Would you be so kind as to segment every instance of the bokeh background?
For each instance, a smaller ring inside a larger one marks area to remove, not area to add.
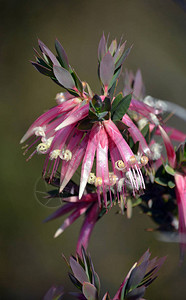
[[[65,285],[66,292],[72,290],[73,286],[69,282],[67,274],[67,267],[61,256],[62,251],[68,258],[74,251],[82,219],[78,221],[63,233],[58,239],[54,240],[53,235],[58,226],[62,223],[62,219],[44,225],[41,221],[54,210],[43,206],[38,202],[34,194],[35,184],[41,176],[42,158],[37,156],[27,163],[22,155],[22,151],[19,140],[33,120],[46,109],[55,105],[55,94],[60,91],[59,87],[47,78],[36,72],[29,62],[34,56],[32,47],[37,45],[37,37],[43,40],[53,51],[55,38],[59,39],[66,50],[71,64],[75,69],[82,80],[86,80],[95,92],[99,93],[99,83],[97,77],[97,46],[103,31],[112,38],[120,39],[121,35],[128,41],[128,45],[135,44],[124,66],[134,70],[141,69],[148,93],[158,98],[165,99],[185,106],[186,81],[186,41],[185,37],[186,29],[186,15],[184,9],[185,1],[159,0],[113,0],[93,1],[74,0],[34,1],[8,0],[0,1],[1,27],[0,60],[1,80],[1,160],[1,164],[0,255],[0,299],[41,299],[53,283]],[[161,256],[168,255],[167,260],[160,272],[160,276],[147,291],[145,298],[153,300],[175,299],[180,300],[186,299],[186,261],[179,267],[179,254],[178,243],[164,243],[157,240],[154,233],[144,231],[149,227],[157,227],[148,217],[143,215],[136,209],[131,220],[116,214],[117,208],[113,208],[95,227],[89,246],[96,270],[100,275],[102,286],[102,291],[109,290],[112,297],[115,293],[124,277],[132,265],[149,246],[153,256]],[[184,123],[174,117],[169,124],[176,125],[178,129],[184,130]],[[72,299],[68,296],[64,299]]]

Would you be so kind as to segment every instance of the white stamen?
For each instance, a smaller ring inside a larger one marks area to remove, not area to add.
[[[144,126],[148,124],[148,119],[146,118],[141,118],[138,122],[139,129],[141,130]]]
[[[88,179],[88,183],[90,184],[94,184],[96,179],[96,177],[94,173],[90,173]]]
[[[42,127],[38,126],[40,127],[35,127],[34,130],[33,130],[36,136],[40,136],[45,137],[45,127]]]
[[[159,121],[155,114],[151,113],[149,114],[151,118],[151,120],[156,126],[159,125]]]
[[[47,144],[43,143],[40,143],[36,148],[36,149],[39,155],[40,154],[45,154],[49,147],[48,148]]]
[[[52,150],[54,151],[50,152],[50,160],[57,159],[61,152],[61,150],[59,149],[55,149],[57,150]]]
[[[161,153],[163,148],[162,145],[159,144],[159,143],[155,143],[150,146],[151,152],[151,156],[149,157],[153,160],[157,160],[161,157]]]
[[[144,98],[143,102],[148,105],[152,107],[156,106],[155,105],[155,102],[152,96],[148,95]]]
[[[72,159],[72,152],[71,151],[67,149],[67,150],[64,151],[64,149],[60,155],[60,158],[63,160],[68,161]]]

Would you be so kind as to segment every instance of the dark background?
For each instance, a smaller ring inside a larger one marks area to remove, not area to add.
[[[46,109],[55,105],[55,94],[60,91],[59,87],[47,78],[36,72],[29,62],[34,56],[32,47],[37,45],[38,37],[54,51],[54,41],[57,36],[66,50],[71,64],[76,70],[82,80],[86,80],[95,92],[99,93],[99,86],[97,76],[97,46],[103,31],[110,34],[111,39],[119,39],[122,34],[128,41],[127,45],[135,44],[124,66],[135,71],[141,69],[148,93],[158,98],[165,99],[185,106],[186,78],[185,58],[186,44],[185,36],[186,30],[186,15],[184,11],[184,7],[171,0],[146,0],[80,1],[76,0],[60,1],[24,1],[0,1],[1,22],[0,63],[2,89],[1,94],[1,172],[0,263],[0,273],[1,299],[41,299],[44,294],[53,283],[64,285],[67,291],[74,289],[68,280],[66,264],[61,257],[62,251],[67,257],[75,251],[75,247],[82,219],[65,231],[62,236],[54,240],[53,235],[63,220],[58,220],[44,225],[41,221],[54,210],[43,206],[39,203],[34,195],[35,184],[40,177],[43,163],[41,157],[35,156],[28,164],[23,156],[19,141],[31,123]],[[124,216],[116,214],[117,208],[113,208],[97,225],[93,233],[89,246],[95,267],[101,278],[102,286],[102,291],[109,290],[110,294],[114,295],[124,277],[132,265],[149,246],[152,256],[161,256],[168,255],[167,260],[160,272],[160,276],[147,291],[145,298],[153,300],[162,299],[181,300],[186,298],[186,261],[179,267],[179,254],[178,243],[164,243],[157,240],[154,233],[144,231],[149,227],[155,227],[154,223],[136,209],[133,217],[130,221]],[[178,129],[184,130],[184,123],[173,118],[170,124],[176,125]]]

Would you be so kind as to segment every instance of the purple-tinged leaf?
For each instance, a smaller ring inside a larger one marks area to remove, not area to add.
[[[49,57],[53,64],[57,66],[61,66],[60,65],[56,57],[55,56],[44,43],[40,40],[38,40],[39,46],[42,52]]]
[[[92,283],[84,282],[83,285],[83,294],[85,295],[86,299],[91,300],[96,300],[98,299],[98,295],[97,290],[94,285],[90,284]]]
[[[129,54],[132,48],[132,45],[130,48],[126,49],[122,56],[121,57],[116,64],[115,69],[117,69],[122,65]]]
[[[68,89],[74,89],[75,85],[75,83],[71,75],[67,70],[62,67],[56,66],[53,67],[54,74],[58,81],[61,85]]]
[[[114,56],[114,61],[116,64],[118,60],[119,60],[123,53],[126,43],[126,41],[119,47],[118,48]]]
[[[69,69],[69,65],[67,55],[64,49],[58,40],[56,39],[55,43],[55,47],[58,55],[58,58],[62,66],[63,67],[68,70]]]
[[[112,41],[110,46],[109,49],[110,54],[113,56],[117,48],[117,43],[116,39]]]
[[[31,61],[32,64],[37,70],[38,71],[42,74],[47,76],[52,77],[54,76],[52,70],[47,68],[43,66],[38,63],[34,62]]]
[[[108,88],[109,90],[113,85],[116,81],[117,81],[121,74],[122,70],[122,68],[119,68],[116,72],[112,78],[112,80],[111,80],[109,85]]]
[[[75,297],[77,298],[75,299],[82,300],[87,300],[87,298],[85,298],[85,296],[81,293],[74,292],[70,292],[69,294]]]
[[[45,295],[43,299],[44,300],[61,300],[63,295],[64,295],[64,290],[62,286],[56,287],[57,286],[52,286]]]
[[[87,282],[89,281],[87,276],[83,268],[79,264],[76,260],[71,257],[70,258],[70,265],[75,277],[76,277],[78,281],[82,284],[84,283],[82,282]]]
[[[68,272],[69,277],[72,282],[77,288],[81,290],[82,289],[82,285],[76,278],[73,274],[69,273]]]
[[[140,264],[140,265],[135,267],[132,271],[128,280],[126,290],[128,291],[132,289],[135,289],[140,283],[143,279],[145,275],[147,269],[148,263],[148,261],[145,261]]]
[[[101,61],[101,60],[105,54],[107,50],[106,49],[106,42],[104,32],[100,40],[98,48],[98,60]]]
[[[106,53],[101,61],[100,66],[100,78],[103,84],[103,85],[108,86],[111,81],[114,74],[115,65],[114,64],[114,60],[111,54],[109,53],[110,52]]]
[[[149,248],[141,257],[138,261],[137,264],[138,267],[142,262],[147,261],[149,260],[151,253],[149,252]]]
[[[138,288],[137,288],[128,293],[125,298],[127,300],[140,300],[143,295],[144,295],[145,291],[145,287],[143,286]]]

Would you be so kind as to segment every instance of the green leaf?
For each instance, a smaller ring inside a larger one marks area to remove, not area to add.
[[[78,130],[84,131],[91,130],[93,125],[89,119],[85,119],[81,121],[77,127]]]
[[[171,187],[171,189],[175,187],[175,183],[171,181],[168,181],[168,185],[170,189]]]
[[[73,72],[71,74],[75,82],[77,88],[80,92],[81,94],[83,91],[83,86],[81,81],[75,71],[73,69]]]
[[[115,121],[115,120],[119,120],[124,116],[128,109],[129,108],[132,96],[130,93],[129,95],[125,96],[119,103],[116,108],[113,114],[112,120]]]
[[[121,57],[116,64],[115,69],[116,70],[117,69],[122,65],[129,54],[131,50],[132,46],[127,49],[125,51]]]
[[[111,102],[109,97],[105,97],[104,101],[102,103],[102,107],[100,108],[100,112],[104,112],[107,111],[107,112],[111,110]]]
[[[122,93],[119,93],[115,98],[112,103],[111,112],[111,114],[113,114],[121,100],[123,99],[123,97]]]
[[[121,73],[122,69],[120,67],[114,74],[112,78],[108,87],[109,90],[117,80],[119,77]]]
[[[150,139],[150,133],[149,124],[147,124],[142,128],[141,132],[145,139],[146,139],[147,143],[149,143]]]
[[[113,122],[115,123],[115,124],[120,131],[123,131],[128,129],[129,127],[121,121],[119,120],[117,120]]]
[[[155,180],[156,183],[163,186],[167,186],[167,180],[164,178],[160,177],[156,177]]]
[[[138,151],[139,147],[139,141],[138,141],[135,143],[134,144],[132,148],[133,153],[136,155]]]
[[[175,173],[174,169],[167,164],[168,165],[164,165],[166,166],[164,167],[167,173],[173,176],[175,175]]]

